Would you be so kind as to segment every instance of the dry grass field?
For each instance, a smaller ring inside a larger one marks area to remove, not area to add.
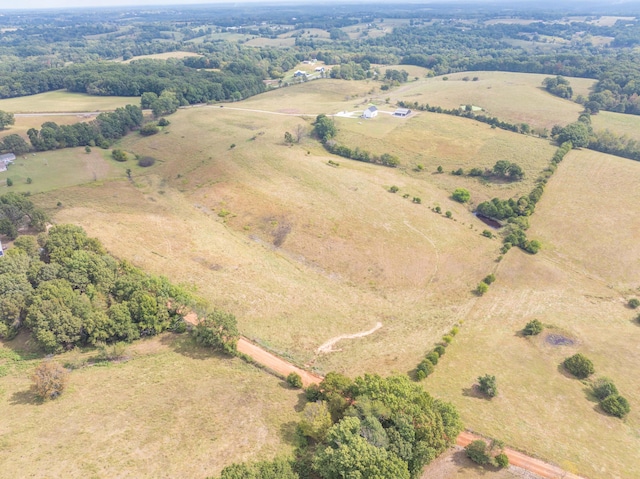
[[[237,103],[179,110],[164,133],[146,138],[133,133],[115,146],[160,160],[151,170],[135,170],[133,182],[122,179],[81,183],[31,197],[50,212],[57,223],[77,223],[102,240],[112,254],[192,287],[211,304],[236,314],[241,333],[296,363],[324,373],[335,370],[348,374],[406,372],[457,322],[462,330],[424,386],[438,397],[455,402],[467,426],[586,476],[630,479],[639,476],[640,388],[632,372],[638,370],[640,329],[624,302],[633,295],[640,297],[639,195],[640,163],[590,152],[574,150],[559,166],[533,216],[528,236],[544,243],[535,257],[514,249],[496,263],[501,242],[480,235],[487,227],[472,215],[471,207],[454,202],[449,195],[459,185],[470,189],[474,203],[496,196],[504,198],[526,194],[556,148],[547,141],[504,131],[462,118],[419,112],[404,120],[381,114],[372,121],[336,117],[340,143],[399,156],[402,167],[392,169],[331,156],[310,137],[291,147],[284,145],[284,133],[300,126],[309,131],[315,114],[363,110],[370,102],[392,112],[395,98],[445,105],[474,102],[506,121],[528,121],[534,126],[575,121],[581,106],[549,95],[538,87],[545,76],[479,72],[479,82],[462,82],[462,74],[450,75],[450,80],[423,79],[380,94],[377,82],[316,81],[276,90]],[[592,358],[598,373],[611,377],[631,403],[632,413],[624,422],[602,414],[587,394],[585,385],[557,370],[562,358],[579,351]],[[490,167],[499,159],[515,161],[526,170],[524,182],[499,184],[449,175],[451,168]],[[496,374],[501,395],[491,401],[477,398],[472,387],[477,375]],[[268,425],[275,427],[280,395],[292,394],[279,386],[262,385]],[[318,355],[315,349],[333,337],[370,330],[379,321],[383,327],[367,337],[337,342],[334,353]],[[79,371],[88,384],[100,384],[93,371],[108,372],[156,361],[156,355],[121,365]],[[551,327],[541,336],[527,340],[517,333],[534,317]],[[483,277],[494,271],[498,279],[485,296],[478,298],[470,292]],[[461,465],[441,478],[486,476],[484,472]],[[554,346],[546,340],[549,331],[573,341],[571,346]],[[171,362],[180,356],[180,348],[173,344],[159,355]],[[167,422],[179,435],[187,423],[165,413]],[[223,463],[250,457],[245,450],[227,453]],[[261,456],[289,450],[289,445],[275,442]],[[252,390],[248,378],[226,392]],[[26,377],[17,375],[12,390],[23,391]],[[452,212],[453,220],[432,211],[434,205]],[[251,368],[229,360],[223,365],[250,372]],[[469,98],[462,100],[463,89],[481,86]],[[223,443],[206,450],[214,461]],[[193,363],[217,369],[212,358]],[[162,456],[166,450],[155,445],[152,454]],[[212,412],[211,421],[230,420]],[[397,194],[387,192],[391,184],[400,187]],[[134,453],[122,461],[138,461]],[[433,174],[439,164],[446,173]],[[494,477],[511,477],[505,470]],[[30,447],[36,439],[24,436]],[[129,161],[116,168],[132,167]]]
[[[58,90],[25,97],[4,99],[0,100],[0,110],[15,113],[50,112],[67,112],[108,111],[131,104],[139,105],[140,101],[139,97],[119,97],[95,96],[79,93],[71,93],[64,90]]]
[[[172,52],[167,52],[155,54],[143,55],[137,56],[123,62],[124,63],[129,63],[133,61],[145,59],[150,59],[165,60],[173,58],[178,59],[195,56],[201,56],[200,54],[192,52],[184,51],[174,51]]]
[[[629,138],[640,142],[640,116],[623,114],[619,113],[604,111],[602,111],[591,117],[594,131],[605,130],[607,129],[621,136],[625,135]]]
[[[640,163],[587,151],[571,153],[559,167],[534,215],[529,236],[540,239],[545,247],[538,255],[532,256],[516,251],[510,252],[500,264],[497,273],[498,280],[467,316],[461,333],[426,384],[428,390],[455,403],[460,409],[468,427],[505,441],[512,446],[554,461],[566,469],[582,473],[589,477],[631,478],[640,476],[640,464],[636,452],[640,446],[640,387],[634,373],[640,363],[640,326],[631,319],[638,314],[624,306],[629,297],[640,295],[640,251],[638,245],[640,195],[634,186],[640,179]],[[603,414],[589,395],[586,384],[566,376],[558,367],[564,358],[581,351],[595,362],[596,374],[611,377],[632,405],[632,412],[624,422]],[[496,374],[501,394],[491,401],[477,397],[471,387],[477,377],[485,373]],[[527,340],[517,333],[532,319],[538,319],[550,327],[539,336]],[[572,340],[570,345],[554,346],[550,333]]]
[[[67,125],[82,122],[86,122],[95,119],[94,115],[75,114],[65,115],[54,114],[50,115],[24,116],[15,116],[15,123],[0,132],[0,139],[1,139],[10,134],[19,134],[29,143],[27,131],[32,128],[40,129],[42,124],[48,121],[52,121],[60,125]]]
[[[564,125],[575,121],[583,109],[581,105],[551,95],[542,88],[542,82],[548,75],[499,72],[462,72],[447,75],[448,80],[444,82],[443,77],[436,77],[408,84],[386,93],[393,101],[402,100],[429,104],[446,108],[456,108],[462,105],[471,104],[483,108],[487,113],[503,120],[518,123],[527,123],[536,128],[551,128],[556,124]],[[576,78],[569,78],[575,96],[582,93],[585,97],[595,80]],[[472,81],[473,77],[478,77],[478,81]],[[470,81],[462,81],[466,76]]]
[[[282,381],[240,360],[220,357],[198,348],[187,337],[168,335],[139,342],[129,347],[129,360],[118,363],[104,363],[71,372],[68,388],[58,400],[40,404],[31,393],[29,377],[38,360],[11,360],[17,355],[10,349],[20,338],[0,347],[0,363],[9,368],[0,383],[0,412],[3,418],[0,435],[0,477],[64,478],[75,477],[109,477],[132,478],[141,477],[202,478],[216,474],[226,465],[239,460],[259,460],[291,452],[299,393],[286,387]],[[62,363],[95,357],[95,351],[82,354],[68,353],[57,358]]]

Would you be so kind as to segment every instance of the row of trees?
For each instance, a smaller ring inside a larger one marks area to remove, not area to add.
[[[273,478],[299,479],[306,478],[336,479],[353,478],[410,479],[419,477],[424,467],[452,444],[462,429],[458,413],[452,405],[432,398],[421,386],[411,383],[406,376],[381,377],[377,375],[366,375],[353,380],[336,373],[329,373],[319,386],[311,386],[306,391],[307,401],[297,430],[301,440],[293,461],[276,460],[270,463],[259,463],[255,465],[237,464],[225,468],[221,474],[220,479]]]
[[[132,104],[125,107],[117,109],[113,112],[100,113],[95,120],[88,122],[82,122],[70,125],[59,125],[54,122],[46,122],[42,124],[40,130],[34,128],[28,129],[27,134],[34,149],[39,151],[43,151],[61,148],[83,146],[99,146],[107,149],[114,140],[120,139],[129,132],[139,128],[144,120],[141,108]]]
[[[396,156],[386,153],[378,156],[357,147],[354,149],[339,144],[332,139],[337,135],[338,131],[334,121],[324,114],[319,114],[316,118],[313,131],[315,135],[322,143],[327,151],[333,154],[354,160],[377,164],[390,167],[397,167],[399,164],[399,160]]]

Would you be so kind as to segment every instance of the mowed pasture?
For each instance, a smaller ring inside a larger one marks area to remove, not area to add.
[[[40,129],[42,124],[49,121],[55,122],[59,125],[68,125],[83,122],[93,121],[97,115],[77,114],[61,115],[59,114],[39,115],[20,116],[16,116],[14,124],[6,127],[4,130],[0,131],[0,139],[11,134],[19,134],[29,143],[27,132],[30,128]]]
[[[627,299],[640,296],[640,251],[638,245],[640,196],[635,186],[640,179],[640,163],[588,151],[574,151],[565,159],[552,179],[533,217],[528,237],[540,239],[544,247],[538,255],[531,256],[516,250],[507,254],[496,272],[497,281],[467,316],[461,332],[426,382],[426,389],[457,404],[468,427],[505,441],[514,447],[555,462],[564,468],[591,477],[633,478],[640,476],[640,464],[637,453],[640,443],[637,431],[640,424],[640,387],[635,372],[640,364],[640,325],[632,320],[638,314],[626,306]],[[567,376],[559,366],[565,357],[582,352],[594,362],[597,376],[610,376],[631,405],[631,413],[625,421],[603,414],[590,394],[588,384]],[[472,387],[477,377],[487,373],[497,375],[499,396],[490,401],[479,397]],[[536,318],[549,327],[539,336],[527,339],[519,333],[527,322]],[[567,338],[571,344],[556,345],[558,337]]]
[[[94,147],[90,153],[86,153],[84,148],[74,148],[33,153],[20,156],[10,165],[6,171],[0,173],[0,195],[7,192],[32,193],[48,192],[75,185],[102,181],[111,178],[124,178],[126,174],[126,168],[131,168],[135,173],[142,169],[132,161],[121,163],[117,162],[111,158],[111,150],[104,150]],[[9,187],[4,186],[8,177],[13,181],[13,186]],[[32,181],[28,182],[29,177]]]
[[[110,111],[128,104],[140,105],[140,97],[128,97],[96,96],[80,93],[72,93],[65,90],[58,90],[24,97],[3,99],[0,100],[0,110],[13,113],[56,112],[83,112]]]
[[[565,125],[576,120],[583,108],[580,104],[551,95],[542,86],[542,81],[551,75],[478,71],[474,72],[463,72],[446,75],[447,81],[441,76],[407,84],[385,93],[395,102],[399,100],[424,103],[445,108],[457,108],[462,105],[470,104],[481,107],[487,114],[512,123],[526,123],[535,128],[546,128],[550,130],[555,124]],[[576,97],[579,93],[586,97],[595,80],[576,78],[568,78]],[[478,77],[478,81],[473,81],[473,77]]]
[[[187,57],[200,56],[202,55],[194,52],[182,51],[174,51],[170,52],[166,52],[154,54],[136,56],[123,62],[124,63],[129,63],[133,61],[139,60],[152,59],[157,60],[178,59],[182,59]]]
[[[197,477],[202,478],[215,475],[226,465],[243,460],[256,461],[291,453],[299,392],[283,386],[283,381],[238,359],[230,359],[196,347],[186,335],[169,334],[129,345],[126,362],[100,363],[71,372],[67,390],[56,401],[39,403],[30,390],[30,375],[40,360],[10,360],[17,354],[10,349],[21,345],[22,337],[0,346],[0,363],[7,368],[0,382],[0,411],[3,417],[0,446],[0,465],[3,477]],[[96,351],[66,353],[55,358],[63,364],[69,362],[78,364],[96,357]]]
[[[336,141],[352,148],[356,147],[378,155],[388,153],[398,156],[406,172],[426,183],[433,184],[452,192],[459,187],[467,188],[472,194],[471,206],[494,197],[506,198],[523,196],[531,190],[541,171],[547,166],[557,147],[546,140],[498,129],[492,129],[489,125],[468,119],[426,112],[417,112],[409,118],[401,118],[381,113],[375,119],[335,118],[339,131]],[[451,174],[452,170],[463,169],[467,174],[471,168],[491,169],[498,159],[518,163],[525,172],[525,179],[516,182],[489,180]],[[383,111],[394,111],[385,105],[379,105]],[[443,167],[443,174],[435,174],[439,165]],[[420,164],[422,171],[415,171]]]

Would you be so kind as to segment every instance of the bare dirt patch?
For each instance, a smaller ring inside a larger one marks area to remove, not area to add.
[[[317,349],[317,353],[322,354],[330,353],[338,350],[333,349],[333,346],[339,342],[345,339],[355,339],[364,337],[372,334],[376,331],[382,327],[382,323],[378,322],[372,329],[358,333],[341,335],[333,338],[324,343]]]

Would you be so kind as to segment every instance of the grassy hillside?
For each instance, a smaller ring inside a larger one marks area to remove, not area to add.
[[[366,372],[409,372],[452,325],[462,322],[461,331],[426,384],[427,389],[459,406],[467,426],[591,477],[636,477],[640,472],[636,456],[640,393],[629,371],[635,371],[640,358],[633,347],[640,332],[624,302],[632,295],[639,296],[637,243],[640,163],[585,151],[573,151],[560,165],[536,210],[528,236],[542,241],[544,249],[535,257],[514,249],[497,263],[501,241],[481,236],[486,226],[472,215],[473,205],[494,196],[507,198],[527,193],[557,147],[545,140],[499,130],[467,119],[420,112],[404,120],[381,113],[374,121],[337,117],[339,143],[400,157],[400,167],[393,169],[330,156],[318,142],[306,137],[297,145],[285,146],[284,133],[300,127],[309,132],[315,114],[363,110],[370,102],[392,111],[378,83],[322,80],[273,91],[238,103],[180,110],[170,117],[171,125],[154,137],[131,134],[115,146],[159,160],[151,170],[134,170],[134,177],[73,185],[31,197],[58,221],[81,224],[114,254],[148,270],[189,285],[212,304],[236,314],[242,333],[291,360],[322,372],[337,370],[353,376]],[[493,104],[491,114],[516,122],[514,106],[525,96],[518,111],[534,107],[532,126],[575,120],[580,106],[552,96],[538,88],[544,76],[479,73],[480,81],[421,79],[390,92],[403,100],[411,90],[432,104],[442,104],[426,96],[448,95],[454,82],[466,88],[477,87],[484,79],[501,86],[502,96],[475,96]],[[579,350],[593,359],[599,374],[610,376],[631,402],[633,412],[625,422],[601,414],[585,392],[586,386],[557,370],[563,358]],[[497,183],[450,175],[452,168],[491,167],[499,159],[517,162],[527,173],[522,183]],[[571,346],[553,346],[542,336],[528,340],[517,334],[534,317],[553,327],[549,331],[574,341]],[[475,397],[471,387],[477,376],[487,373],[498,375],[500,395],[490,402]],[[369,330],[380,321],[382,327],[367,337],[340,340],[332,353],[318,354],[318,347],[332,338]],[[484,297],[471,293],[480,280],[494,271],[498,280]],[[456,186],[470,189],[473,204],[464,206],[449,198]],[[432,210],[437,206],[452,212],[452,220]],[[444,174],[434,174],[438,164],[444,166]],[[394,194],[387,191],[393,184],[400,189]],[[112,167],[133,167],[132,161]]]
[[[298,393],[281,385],[280,380],[239,360],[220,357],[195,347],[188,338],[167,335],[138,343],[129,348],[129,361],[92,366],[71,372],[68,390],[57,400],[41,404],[36,402],[30,390],[29,376],[38,360],[19,360],[21,353],[14,350],[19,339],[0,346],[0,364],[9,368],[0,385],[0,412],[3,418],[0,464],[3,477],[205,477],[216,474],[226,465],[238,460],[256,460],[290,452]],[[78,362],[96,355],[89,352],[84,354],[68,353],[57,358],[63,363],[69,361]]]
[[[113,110],[128,104],[133,104],[138,105],[140,101],[138,97],[123,97],[95,96],[79,93],[71,93],[64,90],[59,90],[33,95],[28,97],[10,98],[0,100],[0,110],[15,113],[46,112],[77,112]]]

